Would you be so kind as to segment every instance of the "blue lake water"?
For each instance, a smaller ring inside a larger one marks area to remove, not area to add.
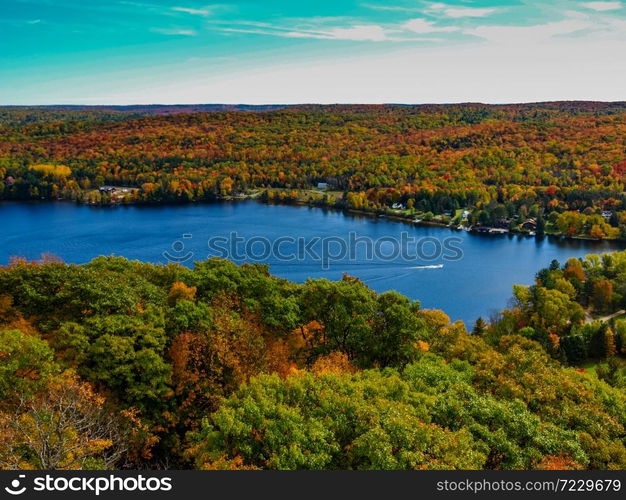
[[[421,302],[423,307],[443,309],[453,320],[462,319],[470,326],[478,316],[486,317],[507,305],[513,283],[530,284],[535,273],[556,258],[562,263],[569,258],[626,248],[623,243],[533,238],[506,235],[494,236],[479,235],[437,227],[419,227],[386,219],[355,216],[340,212],[306,207],[262,204],[255,201],[226,203],[155,206],[129,206],[95,207],[65,203],[0,203],[0,265],[6,264],[13,255],[38,260],[43,253],[55,254],[66,262],[84,263],[99,255],[115,255],[155,263],[175,261],[190,265],[211,255],[226,255],[236,261],[258,261],[268,263],[273,274],[299,282],[312,278],[340,279],[344,273],[356,276],[377,291],[395,290]],[[273,247],[280,255],[269,252]],[[357,238],[358,243],[350,245]]]

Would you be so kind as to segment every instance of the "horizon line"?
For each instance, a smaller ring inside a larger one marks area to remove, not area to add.
[[[576,99],[533,101],[484,102],[478,101],[421,102],[384,102],[380,103],[372,102],[308,102],[286,103],[259,103],[255,104],[243,102],[225,102],[167,103],[163,102],[147,103],[133,103],[121,104],[117,103],[95,104],[69,103],[34,104],[0,104],[0,107],[12,107],[16,108],[23,107],[123,107],[156,106],[245,106],[256,107],[279,106],[285,107],[302,106],[430,106],[475,105],[496,106],[519,105],[565,103],[622,104],[626,104],[626,98],[622,100],[610,100]]]

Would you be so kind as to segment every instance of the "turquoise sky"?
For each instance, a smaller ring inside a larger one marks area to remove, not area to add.
[[[441,2],[411,0],[223,1],[216,3],[194,0],[0,0],[0,104],[59,104],[197,103],[398,102],[515,102],[562,99],[626,100],[626,4],[621,2],[456,0]]]

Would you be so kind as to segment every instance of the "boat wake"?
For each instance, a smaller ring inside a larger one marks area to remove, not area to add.
[[[410,267],[409,269],[440,269],[444,267],[444,265],[442,264],[438,264],[434,265],[426,265]]]

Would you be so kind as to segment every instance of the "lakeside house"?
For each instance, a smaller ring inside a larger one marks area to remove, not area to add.
[[[486,226],[473,226],[470,230],[477,233],[494,234],[505,234],[509,233],[509,229],[507,228],[501,228]]]
[[[520,225],[520,228],[525,229],[531,230],[532,231],[536,230],[537,226],[537,222],[535,218],[530,218],[526,220]]]
[[[129,193],[131,190],[131,188],[120,187],[112,186],[103,186],[98,189],[101,193],[111,194],[118,193]]]
[[[327,189],[328,187],[328,183],[324,182],[318,182],[317,184],[317,188],[320,189]]]
[[[127,187],[111,186],[100,186],[97,191],[102,195],[108,195],[110,202],[114,203],[123,201],[128,200],[130,196],[135,195],[141,190],[138,188]],[[88,203],[94,204],[100,202],[100,200],[97,200],[89,196],[89,193],[87,196]],[[95,191],[91,192],[95,194]]]

